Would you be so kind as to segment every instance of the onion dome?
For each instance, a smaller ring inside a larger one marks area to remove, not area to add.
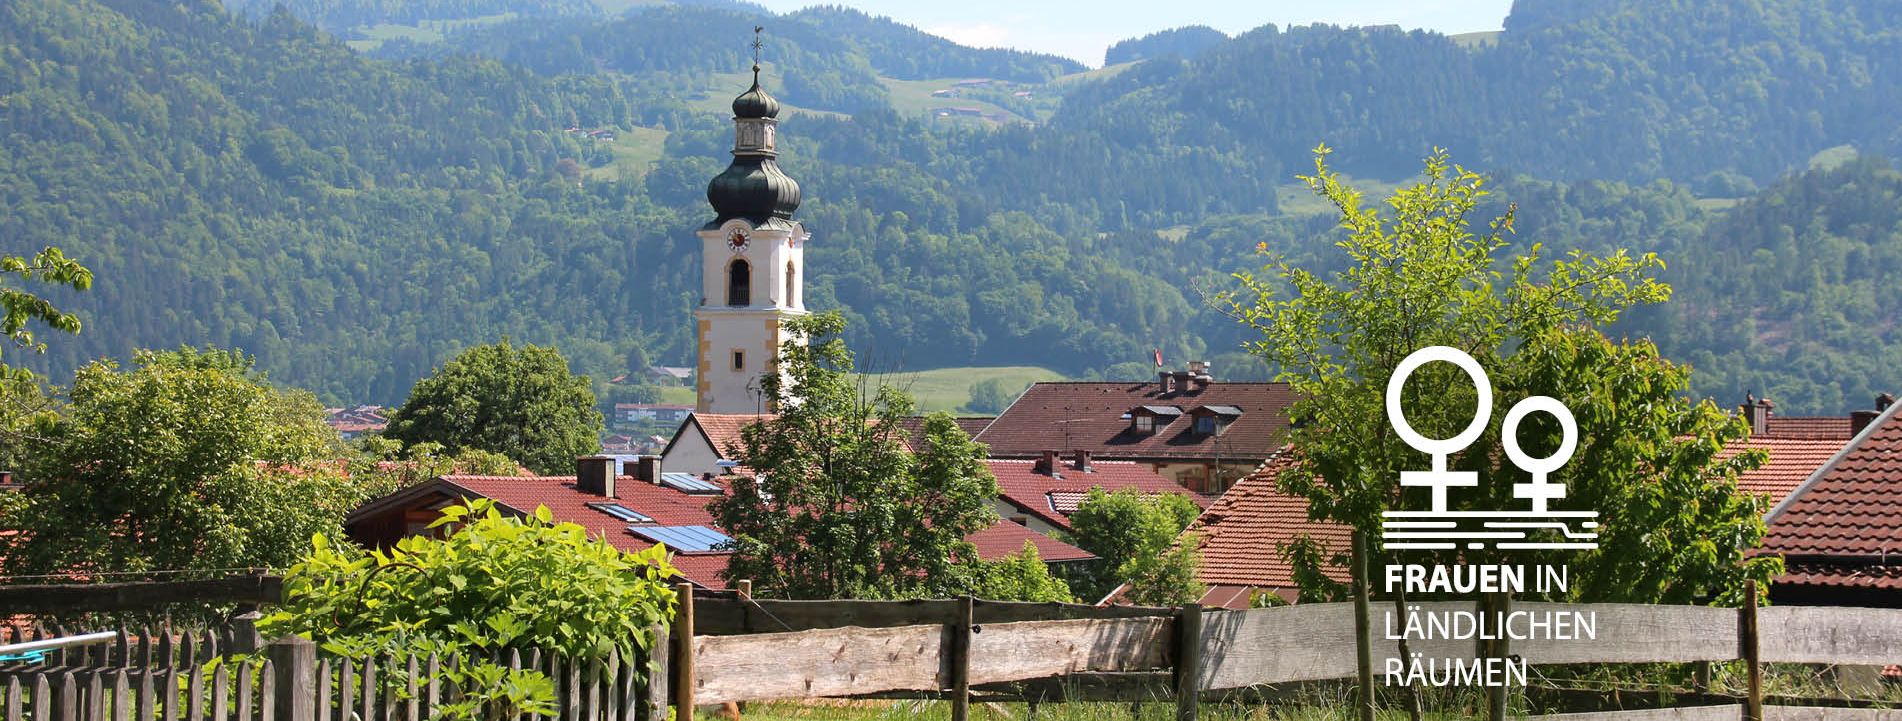
[[[734,101],[735,142],[731,164],[710,182],[707,191],[707,199],[717,213],[713,226],[735,218],[744,218],[758,227],[774,219],[790,220],[801,202],[801,192],[798,184],[778,167],[776,160],[776,118],[780,105],[760,87],[756,65],[754,85]]]
[[[778,101],[765,92],[759,82],[759,66],[754,65],[754,81],[750,89],[735,98],[732,104],[734,118],[748,119],[776,118],[780,108]]]
[[[712,224],[718,224],[734,218],[745,218],[757,227],[775,218],[790,220],[801,202],[801,193],[798,183],[780,169],[773,157],[761,155],[736,155],[730,166],[711,181],[707,190],[708,201],[718,214]]]

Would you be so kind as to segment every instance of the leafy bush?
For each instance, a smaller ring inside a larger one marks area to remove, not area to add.
[[[1073,602],[1077,600],[1065,581],[1052,575],[1048,567],[1042,560],[1033,542],[1026,540],[1021,551],[994,561],[977,561],[971,565],[969,578],[966,582],[966,593],[974,597],[990,600],[1052,602]]]
[[[526,519],[507,516],[487,499],[473,499],[466,506],[447,507],[431,528],[454,528],[446,538],[409,537],[389,552],[366,550],[316,535],[310,555],[285,574],[287,604],[261,622],[260,631],[268,637],[297,633],[316,642],[328,653],[359,659],[412,654],[463,655],[466,663],[442,669],[443,680],[466,693],[461,703],[445,708],[451,718],[491,718],[521,713],[554,715],[553,686],[539,671],[506,669],[482,658],[497,650],[538,648],[571,661],[634,656],[654,648],[653,627],[671,619],[675,599],[668,581],[677,574],[660,546],[633,554],[623,553],[572,523],[555,523],[545,506]]]

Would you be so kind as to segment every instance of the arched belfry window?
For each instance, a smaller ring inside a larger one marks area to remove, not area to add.
[[[746,306],[751,305],[750,298],[750,264],[744,259],[734,259],[728,267],[728,277],[727,306]]]
[[[786,266],[785,283],[785,292],[783,300],[784,305],[792,307],[797,305],[795,293],[797,287],[796,280],[796,269],[794,263],[789,260]]]

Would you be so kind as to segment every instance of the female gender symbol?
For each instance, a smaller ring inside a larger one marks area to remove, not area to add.
[[[1501,433],[1505,451],[1515,466],[1530,473],[1533,479],[1531,483],[1514,483],[1514,497],[1531,499],[1533,513],[1542,514],[1547,512],[1548,501],[1564,497],[1567,488],[1562,484],[1548,483],[1547,475],[1563,466],[1570,459],[1576,447],[1578,433],[1574,418],[1567,407],[1555,399],[1544,396],[1533,396],[1516,403],[1505,416]],[[1516,432],[1519,424],[1529,413],[1543,411],[1558,420],[1561,428],[1561,444],[1554,454],[1544,459],[1535,459],[1525,455],[1518,442]]]
[[[1432,456],[1432,471],[1402,471],[1400,483],[1404,486],[1429,486],[1432,490],[1432,513],[1445,513],[1447,505],[1447,489],[1453,486],[1470,487],[1478,484],[1477,473],[1469,471],[1447,471],[1447,456],[1463,449],[1479,437],[1489,419],[1493,399],[1491,385],[1483,368],[1469,355],[1458,349],[1446,346],[1429,346],[1410,354],[1397,365],[1387,385],[1385,399],[1386,409],[1394,430],[1407,445]],[[1468,427],[1452,438],[1436,440],[1422,437],[1406,421],[1401,405],[1401,395],[1406,379],[1422,365],[1436,361],[1451,363],[1463,370],[1473,381],[1478,395],[1475,417]]]

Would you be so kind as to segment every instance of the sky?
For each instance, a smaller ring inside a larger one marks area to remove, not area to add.
[[[1399,25],[1405,28],[1434,30],[1449,34],[1500,29],[1512,0],[1195,0],[1172,2],[1152,0],[824,0],[754,0],[777,12],[787,12],[817,4],[844,5],[875,15],[882,15],[964,44],[980,47],[1007,47],[1068,56],[1093,67],[1101,65],[1105,48],[1118,41],[1184,25],[1207,25],[1232,35],[1270,23],[1283,27],[1321,22],[1342,25]]]

